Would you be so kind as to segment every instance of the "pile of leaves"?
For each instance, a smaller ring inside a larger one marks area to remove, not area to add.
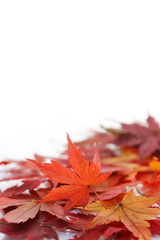
[[[145,240],[149,240],[155,235],[160,235],[160,131],[160,127],[153,117],[149,116],[147,120],[146,124],[132,123],[134,124],[121,124],[120,128],[114,129],[103,127],[103,132],[96,133],[91,137],[81,142],[72,143],[68,134],[68,150],[62,153],[60,158],[55,158],[35,155],[34,160],[28,159],[24,161],[17,161],[9,160],[0,162],[0,181],[6,184],[6,188],[0,192],[0,207],[1,211],[0,228],[0,232],[5,234],[5,239],[25,239],[32,240],[53,239],[57,240],[62,238],[69,239],[85,240],[89,239],[96,240],[111,240],[115,239],[124,240],[136,239]]]

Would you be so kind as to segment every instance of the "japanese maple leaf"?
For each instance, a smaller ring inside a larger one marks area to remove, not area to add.
[[[153,117],[149,116],[147,120],[147,122],[148,126],[144,126],[137,123],[129,124],[122,123],[121,125],[122,129],[121,130],[111,129],[107,129],[108,131],[118,135],[118,139],[117,142],[118,145],[123,147],[128,146],[138,146],[139,154],[139,155],[141,159],[146,157],[153,153],[158,149],[160,142],[160,128],[158,123],[157,123]]]
[[[156,176],[155,172],[152,172],[155,174],[149,179],[147,179],[147,176],[144,176],[145,181],[141,185],[137,186],[137,188],[141,194],[145,195],[146,196],[152,197],[156,197],[160,195],[160,175]]]
[[[154,157],[153,158],[149,163],[149,166],[152,170],[156,172],[156,171],[160,171],[160,161],[158,161],[158,158]]]
[[[33,219],[38,213],[40,211],[48,212],[49,213],[56,216],[61,219],[66,220],[62,206],[55,203],[47,203],[43,202],[38,204],[32,199],[16,199],[5,197],[0,197],[0,209],[4,209],[8,207],[15,206],[17,206],[18,207],[6,213],[5,212],[4,219],[6,222],[15,223],[26,222],[29,218]]]
[[[155,220],[151,220],[150,223],[150,227],[152,234],[155,234],[160,235],[160,219],[153,219]]]
[[[39,212],[35,218],[34,219],[30,219],[26,222],[17,224],[13,223],[8,223],[1,221],[0,222],[0,232],[1,232],[9,236],[9,238],[4,238],[7,239],[13,239],[11,238],[18,239],[22,239],[31,240],[35,239],[37,240],[52,239],[59,240],[58,233],[57,235],[57,230],[62,232],[66,231],[67,223],[58,219],[54,216],[50,214],[43,212]]]
[[[108,228],[106,228],[106,226],[101,227],[93,229],[92,229],[88,231],[82,236],[71,239],[68,240],[89,240],[87,239],[98,240],[111,239],[110,237],[114,235],[114,240],[115,238],[115,234],[120,232],[124,230],[128,230],[123,226],[123,227],[112,226],[108,226]],[[127,238],[128,240],[131,238]]]
[[[105,158],[102,159],[102,164],[113,165],[113,166],[117,166],[130,169],[129,168],[133,169],[139,166],[138,162],[137,164],[138,156],[138,155],[134,148],[125,147],[120,149],[120,156],[117,156]]]
[[[68,147],[69,161],[74,171],[72,171],[59,163],[55,161],[51,161],[51,163],[44,163],[36,162],[32,160],[28,160],[33,163],[49,178],[53,180],[63,184],[67,184],[68,185],[63,185],[52,190],[42,199],[42,202],[50,201],[54,201],[62,199],[68,199],[65,208],[65,212],[77,205],[81,205],[84,206],[88,204],[89,198],[89,191],[94,185],[99,184],[105,181],[109,176],[111,172],[100,174],[101,170],[101,164],[97,151],[95,154],[93,159],[91,163],[84,157],[80,149],[75,146],[70,139],[68,134],[67,136],[68,140]]]
[[[149,240],[151,235],[151,233],[149,229],[150,224],[145,220],[150,220],[156,217],[156,215],[160,213],[160,209],[155,207],[149,208],[147,207],[151,206],[160,199],[160,197],[146,198],[148,197],[140,196],[134,196],[134,193],[132,189],[130,192],[126,193],[122,199],[122,200],[117,203],[115,203],[115,198],[114,201],[104,201],[103,204],[99,201],[92,203],[87,205],[85,209],[91,211],[96,211],[100,212],[85,228],[85,230],[90,229],[98,225],[107,224],[114,221],[121,221],[129,231],[133,233],[133,235],[141,240]]]

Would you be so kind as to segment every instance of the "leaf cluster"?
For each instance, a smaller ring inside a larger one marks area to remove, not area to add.
[[[63,234],[70,239],[85,240],[89,239],[98,240],[131,239],[150,240],[154,234],[160,235],[160,220],[159,218],[160,210],[160,130],[159,125],[153,117],[149,116],[145,125],[137,123],[129,124],[122,123],[120,128],[114,129],[103,127],[104,132],[96,133],[91,137],[81,142],[73,143],[67,134],[68,142],[68,151],[63,152],[61,157],[57,159],[50,157],[35,155],[34,160],[30,159],[23,161],[8,160],[0,162],[0,182],[6,185],[6,189],[0,192],[0,207],[1,211],[0,228],[0,232],[5,234],[10,239],[54,239],[59,240]]]

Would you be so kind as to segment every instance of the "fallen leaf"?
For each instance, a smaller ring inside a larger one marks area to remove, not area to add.
[[[13,206],[21,205],[29,201],[28,199],[11,199],[13,198],[3,197],[4,196],[0,197],[0,209],[3,209],[8,207]]]
[[[149,163],[149,167],[154,171],[160,171],[160,161],[159,163],[158,158],[154,157]]]
[[[15,223],[26,222],[29,218],[33,219],[37,214],[38,213],[40,208],[40,204],[34,203],[36,202],[27,202],[13,210],[8,212],[7,214],[6,212],[4,219],[8,222]]]
[[[46,212],[47,212],[53,215],[58,216],[56,217],[65,220],[67,220],[66,215],[65,217],[63,209],[60,205],[52,203],[47,203],[43,202],[38,204],[34,201],[31,199],[10,199],[5,197],[1,197],[0,200],[0,209],[4,209],[11,206],[17,206],[17,208],[6,213],[4,217],[5,221],[12,223],[16,223],[25,222],[29,219],[33,219],[37,214],[39,211]]]
[[[34,219],[30,219],[26,222],[17,224],[13,223],[0,222],[0,232],[4,233],[10,237],[11,238],[8,239],[12,239],[11,237],[14,237],[14,239],[24,239],[28,240],[39,239],[37,240],[52,239],[59,240],[58,235],[56,232],[57,228],[61,232],[66,230],[66,222],[64,225],[64,222],[60,220],[49,214],[40,212]]]
[[[116,157],[106,158],[102,158],[101,162],[103,163],[101,164],[114,165],[112,166],[117,166],[129,169],[131,168],[132,169],[139,167],[138,159],[138,155],[136,151],[134,150],[136,149],[126,147],[125,148],[121,148],[120,151],[120,156]]]
[[[150,227],[152,234],[155,234],[160,235],[160,219],[156,219],[149,221],[150,225]]]
[[[90,163],[83,155],[80,149],[73,144],[68,135],[68,147],[69,161],[74,171],[74,172],[67,168],[61,165],[60,163],[53,161],[51,163],[45,163],[41,164],[41,163],[30,160],[29,161],[36,165],[45,175],[53,180],[65,184],[69,185],[63,185],[52,190],[42,199],[42,202],[50,201],[54,201],[62,199],[68,199],[67,203],[65,207],[65,212],[77,205],[81,205],[83,206],[87,205],[89,198],[89,191],[92,186],[103,182],[110,176],[110,172],[105,173],[100,175],[101,168],[101,164],[97,151],[95,154],[92,162]]]
[[[140,124],[137,123],[129,124],[122,123],[120,131],[115,129],[106,129],[110,132],[117,135],[118,137],[116,144],[122,147],[133,146],[138,146],[138,150],[140,159],[142,159],[152,154],[159,148],[160,140],[160,129],[159,125],[155,120],[153,117],[149,116],[147,120],[147,125],[149,126],[144,126]]]
[[[160,209],[158,208],[149,208],[147,207],[151,206],[160,199],[160,197],[149,198],[142,196],[135,196],[133,190],[131,190],[131,191],[125,194],[123,198],[119,203],[103,201],[106,207],[99,201],[90,204],[86,206],[85,210],[92,211],[96,211],[100,212],[85,228],[85,230],[90,229],[98,225],[107,224],[114,221],[121,221],[129,231],[133,233],[134,236],[139,238],[141,240],[149,240],[151,235],[151,233],[149,229],[150,224],[145,220],[150,220],[154,218],[160,213]]]

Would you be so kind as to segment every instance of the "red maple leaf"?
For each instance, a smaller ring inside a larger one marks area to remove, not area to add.
[[[62,232],[66,231],[66,229],[67,223],[63,221],[58,219],[54,216],[48,213],[43,212],[39,212],[34,219],[30,219],[24,223],[18,223],[20,224],[12,223],[7,223],[3,221],[0,221],[0,232],[4,233],[10,237],[4,239],[24,239],[28,240],[39,239],[37,240],[52,239],[59,240],[57,232],[56,233],[57,230]]]
[[[73,144],[68,135],[67,134],[68,142],[68,147],[69,161],[74,171],[68,169],[59,163],[55,161],[51,161],[51,163],[43,163],[37,162],[33,160],[27,159],[33,163],[49,178],[53,180],[63,184],[67,184],[68,185],[63,185],[52,190],[42,199],[42,202],[50,201],[54,201],[62,199],[68,199],[65,208],[65,212],[77,205],[81,205],[84,206],[88,204],[89,198],[89,190],[94,188],[91,186],[104,182],[109,176],[111,172],[100,174],[101,170],[101,163],[99,157],[98,152],[96,152],[91,163],[84,157],[82,151]]]
[[[140,124],[137,123],[129,124],[122,123],[121,125],[122,129],[107,129],[107,131],[112,133],[118,135],[118,138],[116,144],[122,147],[131,146],[138,146],[138,149],[139,155],[141,159],[146,157],[153,153],[159,148],[160,142],[160,129],[159,125],[155,120],[153,117],[149,116],[147,120],[147,125],[149,126],[144,126]]]

